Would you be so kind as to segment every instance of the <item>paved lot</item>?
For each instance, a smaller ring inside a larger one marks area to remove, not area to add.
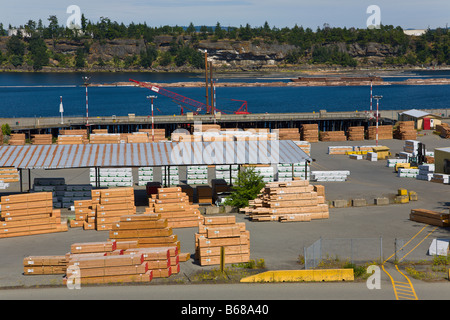
[[[364,160],[351,160],[345,155],[327,155],[328,145],[374,145],[376,141],[346,142],[313,143],[311,155],[316,160],[312,170],[351,170],[349,181],[321,183],[325,186],[327,200],[365,198],[371,203],[375,197],[394,195],[400,187],[415,191],[419,194],[419,200],[408,204],[393,204],[386,206],[376,206],[372,205],[364,207],[334,208],[330,209],[330,218],[325,220],[316,220],[306,223],[250,222],[241,214],[236,214],[238,221],[244,221],[251,235],[251,257],[255,259],[264,258],[267,269],[299,269],[298,257],[303,254],[303,250],[320,238],[332,239],[351,238],[359,239],[368,238],[382,238],[384,259],[394,252],[395,239],[409,239],[425,226],[409,220],[409,213],[412,208],[443,209],[448,207],[448,186],[409,178],[398,178],[391,168],[386,167],[386,161],[371,162]],[[102,241],[108,239],[108,232],[85,231],[76,227],[67,232],[5,239],[0,239],[0,287],[26,286],[61,284],[61,276],[23,276],[22,258],[31,255],[61,255],[70,251],[70,244],[77,242]],[[48,171],[34,170],[31,175],[32,179],[41,176],[65,177],[68,184],[89,183],[88,169]],[[436,237],[450,238],[450,228],[438,228],[433,234],[410,254],[409,258],[418,260],[431,258],[426,254],[431,240]],[[181,251],[194,253],[194,235],[196,228],[174,229],[181,243]],[[450,146],[450,142],[429,134],[418,138],[425,143],[428,150],[432,150],[436,147]],[[182,263],[180,278],[203,269],[194,260]],[[390,147],[392,153],[401,152],[405,141],[393,140],[381,140],[380,144]],[[139,205],[143,205],[145,201],[142,197],[145,193],[142,187],[138,190],[135,195]],[[27,190],[27,176],[24,175],[24,189]],[[18,185],[14,185],[9,191],[18,191]],[[71,214],[68,210],[63,214]],[[143,211],[143,206],[137,209]],[[426,231],[433,230],[427,227]]]

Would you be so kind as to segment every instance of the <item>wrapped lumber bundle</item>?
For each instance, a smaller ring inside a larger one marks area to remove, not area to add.
[[[20,176],[17,168],[11,167],[3,167],[1,168],[0,169],[0,181],[3,181],[4,183],[15,182],[19,182],[20,180]]]
[[[81,135],[59,135],[57,138],[57,143],[58,145],[77,144],[83,144],[83,136]]]
[[[158,142],[167,140],[166,136],[166,132],[165,129],[153,129],[153,136],[152,133],[152,129],[139,129],[139,132],[137,133],[147,133],[149,141],[150,142],[155,141],[153,142]]]
[[[314,186],[309,184],[309,181],[301,180],[294,180],[287,182],[280,182],[268,183],[262,191],[254,201],[249,203],[249,207],[245,208],[241,211],[248,215],[252,221],[276,221],[283,222],[306,221],[310,221],[314,219],[327,219],[329,216],[329,210],[328,206],[325,202],[324,190],[322,186]]]
[[[365,130],[364,126],[351,126],[353,127],[349,127],[347,133],[349,142],[350,141],[361,141],[365,139]]]
[[[450,215],[447,211],[447,213],[438,212],[430,210],[424,209],[412,209],[410,213],[410,220],[414,221],[442,227],[449,227],[450,225]]]
[[[92,190],[92,209],[95,210],[95,228],[97,231],[104,230],[111,230],[113,224],[119,221],[121,216],[136,214],[136,209],[134,195],[134,189],[131,187],[120,187],[116,188]]]
[[[325,132],[321,132],[320,135],[320,141],[347,141],[347,138],[344,131],[327,131]]]
[[[60,209],[53,209],[53,201],[51,192],[34,193],[11,195],[1,197],[1,205],[0,223],[2,227],[0,230],[0,238],[14,237],[21,236],[51,233],[67,231],[67,225],[66,221],[61,221],[61,213]]]
[[[52,144],[52,135],[50,134],[37,134],[32,136],[32,141],[31,139],[32,144],[37,145],[43,145]]]
[[[198,226],[198,222],[203,218],[198,208],[198,205],[190,204],[189,196],[184,192],[182,192],[182,187],[174,187],[170,188],[158,188],[157,194],[152,194],[149,200],[149,207],[147,207],[145,213],[153,214],[160,214],[162,218],[167,219],[169,228],[179,228],[194,227]]]
[[[393,139],[393,126],[391,125],[379,125],[378,128],[378,139],[381,140],[386,140]],[[372,126],[370,127],[369,127],[367,132],[368,138],[368,140],[376,140],[376,136],[377,130],[376,126]]]
[[[17,133],[15,134],[11,134],[10,136],[9,145],[25,145],[25,134],[23,133]]]
[[[413,121],[398,121],[396,125],[397,127],[394,132],[393,134],[395,139],[404,140],[415,140],[417,137],[417,132],[415,128],[415,122]]]
[[[199,205],[200,204],[212,204],[213,200],[213,192],[212,187],[204,185],[200,186],[198,186],[196,187],[197,191],[197,196]]]
[[[23,259],[24,275],[50,275],[59,274],[64,275],[66,272],[67,264],[67,260],[65,255],[60,256],[57,255],[53,256],[28,256]]]
[[[448,139],[450,138],[450,126],[446,123],[441,123],[440,125],[436,125],[436,129],[435,129],[437,133],[438,133],[441,138]]]
[[[234,216],[215,216],[213,217],[205,217],[203,221],[198,224],[199,230],[195,235],[195,257],[199,262],[201,266],[212,265],[216,265],[220,264],[221,258],[221,253],[222,247],[224,254],[224,264],[235,263],[241,263],[250,261],[250,233],[245,227],[245,223],[237,223]]]
[[[319,133],[318,124],[302,124],[302,126],[300,130],[301,136],[301,140],[311,142],[318,142],[319,140]]]
[[[276,133],[278,136],[278,140],[292,140],[296,141],[301,140],[300,137],[300,133],[298,128],[281,128],[279,129],[274,129],[273,128],[272,133]]]
[[[89,140],[90,143],[93,144],[111,144],[120,143],[120,138],[121,140],[120,134],[91,134]]]

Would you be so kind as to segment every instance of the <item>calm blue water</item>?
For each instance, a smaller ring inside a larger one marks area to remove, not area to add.
[[[36,74],[30,73],[0,73],[0,117],[59,117],[60,96],[63,96],[64,116],[84,116],[86,111],[85,98],[85,91],[81,77],[85,74],[77,73]],[[370,92],[368,87],[302,87],[292,88],[284,87],[222,88],[218,87],[217,92],[217,107],[225,113],[230,113],[240,107],[242,103],[230,101],[232,99],[247,100],[250,113],[312,112],[324,109],[328,111],[363,111],[369,109]],[[89,116],[125,116],[130,113],[138,115],[150,115],[150,102],[145,98],[153,93],[146,88],[116,87],[105,88],[89,87]],[[374,87],[374,94],[384,95],[379,105],[381,110],[404,109],[450,108],[450,86],[411,86],[393,85]],[[133,79],[152,82],[167,83],[185,81],[203,81],[202,75],[186,74],[122,73],[96,73],[90,75],[93,83],[109,83]],[[171,115],[180,113],[180,107],[167,97],[158,95],[158,99],[154,101],[155,115]],[[450,78],[450,71],[422,71],[383,78],[390,81],[400,81],[410,77],[439,77]],[[170,90],[201,102],[205,101],[205,88],[167,88]],[[228,76],[218,81],[230,82],[235,81],[289,81],[288,79],[272,78],[245,78]]]

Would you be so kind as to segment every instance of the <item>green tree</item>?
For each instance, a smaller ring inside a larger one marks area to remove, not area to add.
[[[1,126],[2,132],[4,136],[9,136],[11,133],[11,129],[9,125],[10,124],[5,123],[7,124],[4,124]]]
[[[140,52],[140,65],[145,68],[150,68],[158,56],[158,54],[157,50],[154,46],[150,46]]]
[[[43,66],[46,66],[49,62],[49,56],[46,43],[45,42],[39,35],[35,34],[34,33],[29,42],[28,48],[30,52],[31,58],[33,62],[33,69],[36,70],[41,70]]]
[[[253,167],[248,167],[242,171],[238,173],[237,180],[234,186],[233,186],[231,195],[226,199],[225,204],[240,208],[245,207],[249,205],[249,200],[255,199],[265,185],[264,181],[262,176],[258,175]]]
[[[85,66],[85,52],[83,48],[78,48],[76,52],[75,59],[75,67],[78,68],[84,68]]]

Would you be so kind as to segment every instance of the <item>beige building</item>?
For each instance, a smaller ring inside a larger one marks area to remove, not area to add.
[[[435,172],[438,173],[450,174],[450,147],[447,147],[443,148],[436,148],[434,152],[435,162]]]
[[[415,121],[415,128],[421,130],[433,130],[436,126],[441,124],[441,117],[421,110],[411,109],[413,110],[406,111],[399,114],[399,121]]]

